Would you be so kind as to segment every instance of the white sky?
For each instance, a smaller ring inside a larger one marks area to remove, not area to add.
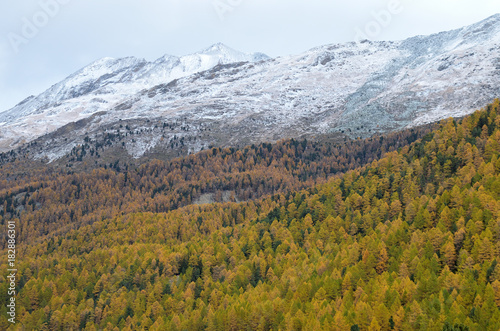
[[[0,111],[10,108],[31,94],[38,94],[82,67],[99,58],[133,56],[153,60],[165,54],[180,55],[196,52],[217,42],[222,42],[235,49],[247,52],[262,52],[272,56],[276,56],[299,53],[320,45],[353,41],[357,30],[373,26],[375,12],[379,13],[398,4],[398,14],[393,14],[380,30],[370,40],[398,40],[420,34],[428,34],[457,28],[474,23],[500,12],[500,1],[495,0],[249,0],[29,0],[16,1],[1,1],[0,6]],[[41,26],[38,31],[28,30],[26,26],[37,22]]]

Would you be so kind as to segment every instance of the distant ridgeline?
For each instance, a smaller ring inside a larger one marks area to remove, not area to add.
[[[447,119],[431,127],[408,130],[381,137],[340,143],[290,140],[238,149],[218,148],[166,162],[153,160],[137,167],[116,163],[110,167],[69,171],[21,159],[4,163],[0,170],[0,222],[2,226],[15,219],[19,236],[17,245],[18,287],[16,325],[10,325],[5,304],[0,309],[0,329],[175,330],[500,330],[500,100],[483,109],[460,120]],[[1,281],[0,298],[7,300],[7,282]],[[209,204],[199,204],[202,195],[210,195]],[[2,256],[7,256],[6,244],[2,241]],[[7,269],[6,260],[1,260],[2,271]]]

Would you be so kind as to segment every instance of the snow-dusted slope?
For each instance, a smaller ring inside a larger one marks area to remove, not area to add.
[[[47,131],[52,131],[71,121],[84,118],[99,112],[79,128],[72,128],[71,134],[52,135],[49,142],[38,152],[39,156],[48,155],[54,160],[82,141],[84,136],[97,137],[120,120],[135,124],[140,135],[124,138],[123,144],[129,153],[136,157],[157,146],[172,145],[184,138],[182,145],[192,152],[211,145],[236,145],[291,137],[312,136],[341,131],[354,137],[389,131],[434,121],[451,116],[460,116],[471,112],[500,96],[500,14],[471,26],[429,36],[420,36],[397,42],[365,42],[322,46],[298,55],[268,59],[263,55],[244,55],[219,44],[199,53],[180,58],[165,57],[151,63],[132,58],[116,60],[103,59],[75,74],[38,97],[29,99],[0,117],[0,147],[5,151]],[[157,123],[177,123],[182,130],[160,131]]]
[[[119,59],[105,58],[96,61],[66,78],[36,97],[31,96],[13,108],[0,114],[0,151],[4,151],[58,128],[73,121],[85,118],[100,111],[104,111],[114,107],[140,91],[148,88],[199,72],[207,70],[217,65],[238,62],[252,62],[265,60],[269,57],[261,53],[247,54],[239,52],[219,43],[198,53],[179,57],[166,55],[152,62],[132,57]]]

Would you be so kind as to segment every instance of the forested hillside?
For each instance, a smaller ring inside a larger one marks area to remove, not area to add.
[[[241,150],[215,149],[169,162],[154,161],[132,170],[120,165],[76,174],[42,168],[33,176],[23,175],[23,162],[4,164],[0,186],[1,224],[15,218],[20,230],[18,253],[18,329],[153,330],[500,330],[500,165],[500,100],[495,103],[459,121],[449,119],[430,129],[406,131],[383,138],[335,144],[314,142],[284,141],[274,145],[251,146]],[[207,191],[222,200],[223,192],[232,192],[231,201],[199,205],[191,203]],[[8,328],[5,307],[1,307],[0,329]],[[0,299],[6,300],[7,284],[1,280]],[[8,268],[2,259],[2,271]]]
[[[33,162],[25,157],[2,165],[0,175],[0,218],[0,225],[11,219],[19,220],[18,228],[21,232],[20,242],[32,241],[47,235],[60,234],[84,224],[91,224],[96,221],[138,211],[165,212],[194,203],[210,202],[247,201],[268,195],[311,187],[345,171],[357,168],[379,158],[387,151],[393,151],[412,142],[431,131],[428,127],[394,133],[388,136],[342,143],[287,140],[274,144],[251,145],[241,150],[230,148],[222,149],[216,148],[183,158],[165,162],[154,160],[135,167],[125,161],[117,162],[95,169],[89,167],[82,171],[68,170]]]

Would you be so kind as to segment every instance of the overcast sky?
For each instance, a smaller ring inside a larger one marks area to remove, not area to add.
[[[310,0],[140,0],[34,0],[4,1],[0,5],[0,111],[10,108],[31,94],[38,94],[80,68],[101,57],[117,57],[134,56],[153,60],[165,54],[182,55],[195,52],[220,41],[235,49],[247,52],[262,52],[272,56],[276,56],[299,53],[320,45],[353,41],[361,31],[372,40],[398,40],[421,34],[428,34],[457,28],[474,23],[500,12],[500,0]]]

